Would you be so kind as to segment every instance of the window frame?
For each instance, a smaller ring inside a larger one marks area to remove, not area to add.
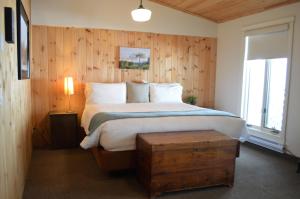
[[[249,134],[261,137],[278,143],[284,145],[286,144],[286,130],[288,110],[289,94],[291,70],[292,56],[293,41],[294,23],[295,17],[288,17],[272,21],[254,25],[248,26],[243,28],[244,36],[244,44],[243,49],[244,53],[243,62],[243,81],[241,103],[241,111],[240,115],[241,115],[243,119],[247,119],[248,101],[249,72],[246,66],[247,57],[248,53],[248,41],[246,33],[248,31],[263,28],[276,25],[287,24],[289,25],[288,33],[289,41],[288,45],[287,68],[286,78],[285,93],[285,97],[283,109],[283,113],[282,128],[280,132],[275,134],[272,129],[265,128],[261,127],[253,126],[252,125],[248,126]],[[262,120],[265,119],[265,114],[262,115]],[[266,102],[263,102],[264,107]],[[265,89],[264,94],[265,96]]]

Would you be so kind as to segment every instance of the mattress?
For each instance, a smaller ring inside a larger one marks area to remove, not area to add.
[[[89,132],[89,124],[94,115],[100,112],[146,112],[169,111],[185,111],[198,110],[203,108],[183,103],[130,103],[126,104],[87,104],[82,115],[81,124],[87,134],[81,143],[82,148],[86,149],[98,146],[100,144],[105,150],[112,151],[116,151],[135,150],[135,139],[137,133],[162,132],[177,131],[215,130],[223,133],[235,138],[239,138],[246,135],[246,128],[245,121],[240,118],[223,116],[176,116],[164,117],[142,118],[131,118],[111,120],[102,123],[97,129],[92,132]]]

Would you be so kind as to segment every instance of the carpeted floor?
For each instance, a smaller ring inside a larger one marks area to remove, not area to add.
[[[147,196],[143,188],[137,183],[134,172],[123,172],[112,174],[107,174],[99,170],[91,153],[80,149],[74,149],[72,150],[35,150],[33,154],[31,165],[24,192],[24,199],[90,199],[116,199],[120,198],[129,199],[146,199]],[[268,150],[253,146],[248,144],[241,147],[241,156],[237,160],[236,169],[235,184],[233,188],[223,187],[218,187],[186,191],[164,194],[158,198],[167,199],[186,199],[190,198],[215,199],[300,199],[300,174],[296,174],[296,161]]]

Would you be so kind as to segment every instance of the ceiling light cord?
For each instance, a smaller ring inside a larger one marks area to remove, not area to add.
[[[138,8],[139,9],[144,9],[142,0],[140,0],[140,4]]]

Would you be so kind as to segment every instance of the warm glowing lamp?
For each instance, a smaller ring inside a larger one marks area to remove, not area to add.
[[[71,77],[65,77],[64,82],[64,91],[65,95],[68,95],[69,103],[68,113],[69,112],[71,112],[70,100],[70,96],[74,94],[74,89],[73,78]]]
[[[133,10],[131,13],[132,19],[137,22],[145,22],[150,20],[151,18],[151,14],[152,14],[151,10],[147,9],[144,8],[142,4],[142,0],[140,0],[140,4],[138,8]]]

